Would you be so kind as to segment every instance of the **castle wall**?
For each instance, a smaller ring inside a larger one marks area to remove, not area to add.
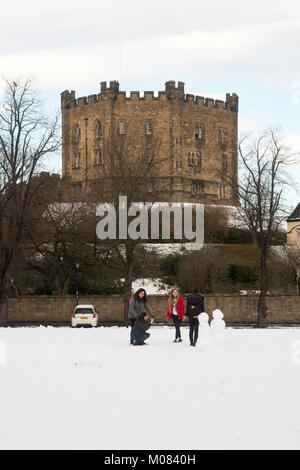
[[[157,97],[151,92],[145,92],[142,97],[139,92],[131,92],[128,98],[124,92],[119,92],[119,82],[101,83],[101,94],[75,99],[75,91],[62,93],[63,139],[63,174],[70,176],[73,182],[88,186],[89,182],[101,179],[105,174],[107,146],[114,138],[125,139],[132,154],[143,146],[145,151],[152,146],[163,160],[159,174],[162,186],[166,187],[165,199],[171,201],[187,201],[237,204],[236,198],[229,187],[222,187],[220,173],[224,166],[237,178],[237,131],[238,99],[237,95],[226,94],[226,102],[185,94],[183,82],[179,82],[177,87],[174,81],[168,81],[164,90]],[[98,120],[101,124],[101,138],[95,138],[95,128]],[[80,132],[79,142],[74,142],[74,130],[77,125]],[[76,168],[75,156],[77,152],[81,158],[80,167]],[[95,155],[98,151],[101,164],[95,164]],[[147,134],[146,129],[149,122],[151,127],[151,135]],[[125,135],[120,135],[120,126],[124,128]],[[220,141],[220,132],[224,140]]]

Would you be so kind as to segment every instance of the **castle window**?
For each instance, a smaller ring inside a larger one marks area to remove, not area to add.
[[[225,184],[221,184],[220,189],[220,197],[221,199],[225,199],[226,197],[226,191]]]
[[[204,126],[202,125],[196,125],[195,131],[195,135],[196,139],[200,140],[204,140]]]
[[[150,164],[152,159],[152,153],[150,148],[146,148],[145,152],[146,160],[147,163]]]
[[[195,197],[200,197],[204,195],[204,184],[201,182],[192,182],[191,193],[192,196]]]
[[[189,152],[188,155],[188,166],[190,167],[194,167],[198,169],[200,169],[202,166],[202,154],[201,152],[197,152],[195,153]]]
[[[102,138],[102,131],[101,122],[98,120],[97,119],[95,126],[95,139],[97,139],[98,140]]]
[[[218,131],[218,139],[219,143],[223,143],[222,144],[226,143],[227,137],[227,133],[226,129],[222,128],[219,128]]]
[[[79,169],[81,165],[81,154],[80,152],[76,152],[74,153],[73,164],[73,169]]]
[[[147,121],[146,124],[146,135],[152,135],[152,123],[151,121]]]
[[[81,140],[81,132],[80,128],[78,124],[76,124],[73,129],[73,134],[72,139],[74,144],[78,144]]]
[[[149,193],[153,193],[154,190],[152,182],[148,182],[147,186],[148,192]]]
[[[101,165],[103,163],[102,160],[102,154],[101,149],[95,149],[94,152],[94,158],[95,156],[94,163],[95,161],[94,165],[97,166]]]
[[[227,156],[224,154],[222,154],[222,168],[223,172],[226,172],[228,168],[228,163]]]
[[[77,183],[72,183],[72,185],[74,193],[79,194],[81,191],[81,183],[79,182]]]
[[[124,135],[126,134],[126,130],[125,123],[124,121],[120,121],[119,124],[119,135]]]
[[[197,168],[200,169],[202,166],[202,152],[200,152],[196,154],[196,163],[195,163]]]

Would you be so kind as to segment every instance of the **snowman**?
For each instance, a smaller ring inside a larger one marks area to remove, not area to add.
[[[199,332],[199,338],[198,343],[200,351],[204,351],[210,348],[211,342],[211,335],[210,328],[208,320],[209,320],[209,315],[208,317],[207,313],[204,312],[199,315],[199,321],[200,325]]]
[[[213,319],[210,324],[211,332],[213,340],[214,346],[219,347],[223,345],[225,340],[225,331],[226,325],[224,319],[223,321],[224,316],[221,310],[217,309],[213,311]]]

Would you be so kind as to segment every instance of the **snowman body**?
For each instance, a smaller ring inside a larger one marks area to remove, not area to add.
[[[211,344],[211,333],[209,324],[208,319],[209,321],[209,316],[204,312],[199,315],[199,338],[198,342],[199,348],[202,351],[208,350],[210,348]]]
[[[223,321],[224,316],[221,310],[217,309],[213,311],[213,319],[210,324],[211,333],[214,345],[218,348],[219,347],[223,346],[223,345],[225,341],[225,333],[226,325],[224,319]]]

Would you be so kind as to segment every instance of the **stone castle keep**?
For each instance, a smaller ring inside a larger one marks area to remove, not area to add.
[[[113,139],[127,139],[134,144],[142,146],[144,150],[145,165],[150,164],[153,142],[159,142],[159,155],[163,157],[165,162],[158,175],[164,189],[163,200],[171,202],[199,202],[209,204],[238,204],[233,191],[222,182],[221,172],[229,172],[237,182],[238,172],[237,142],[238,138],[238,96],[234,94],[226,94],[226,101],[217,100],[185,94],[183,82],[168,81],[165,85],[165,91],[160,91],[157,98],[153,92],[146,91],[142,97],[139,92],[131,92],[129,98],[124,91],[119,91],[119,83],[111,80],[109,87],[106,82],[101,82],[101,93],[75,99],[75,91],[64,91],[61,96],[63,140],[62,167],[64,176],[70,177],[74,187],[81,191],[88,192],[91,186],[101,182],[108,157],[106,150],[108,144]]]

